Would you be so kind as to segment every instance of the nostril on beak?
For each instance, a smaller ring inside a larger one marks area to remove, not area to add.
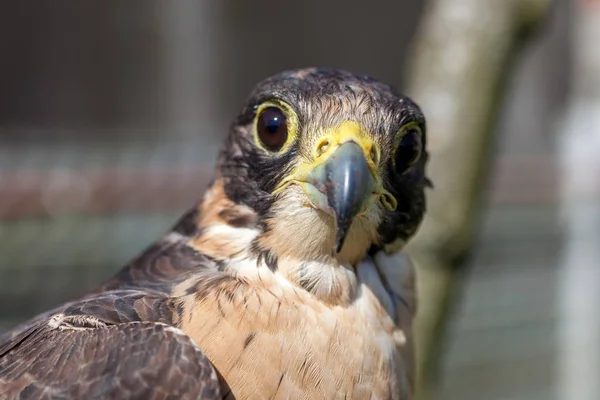
[[[379,163],[378,162],[377,157],[377,153],[374,146],[372,146],[370,151],[370,155],[371,161],[375,164]]]
[[[319,156],[323,154],[329,149],[330,145],[330,143],[328,139],[323,139],[319,144],[317,148],[317,156]]]

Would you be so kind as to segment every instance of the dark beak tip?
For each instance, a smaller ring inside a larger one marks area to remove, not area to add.
[[[344,242],[344,238],[337,238],[336,241],[336,253],[340,254],[339,253],[341,252]]]
[[[336,219],[336,226],[335,249],[337,253],[341,252],[348,232],[355,216],[362,206],[365,198],[371,191],[372,177],[362,150],[355,142],[344,144],[334,153],[335,158],[325,165],[326,177],[323,187],[329,205],[333,211]]]
[[[339,215],[338,213],[336,220],[336,252],[340,253],[342,249],[346,239],[348,232],[353,221],[353,215]]]

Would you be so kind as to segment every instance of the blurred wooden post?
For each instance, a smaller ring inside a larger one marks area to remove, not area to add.
[[[600,48],[597,41],[600,36],[600,0],[580,0],[571,2],[573,22],[572,59],[572,91],[556,144],[560,163],[561,195],[561,215],[565,233],[557,292],[559,311],[556,373],[558,393],[557,398],[587,400],[600,398],[600,383],[597,378],[600,370],[600,272],[599,264],[600,254],[600,181],[597,177],[600,172],[600,87]]]
[[[428,122],[428,143],[430,158],[428,173],[436,188],[428,192],[428,212],[422,227],[407,249],[414,259],[418,268],[419,309],[415,325],[417,352],[418,398],[426,398],[435,392],[435,373],[449,307],[459,281],[457,273],[471,247],[474,226],[479,208],[479,195],[488,170],[493,132],[505,81],[521,45],[550,10],[550,0],[430,0],[415,40],[408,79],[408,93],[422,107]]]

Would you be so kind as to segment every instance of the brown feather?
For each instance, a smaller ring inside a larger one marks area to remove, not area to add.
[[[180,326],[206,353],[229,386],[237,399],[252,399],[259,392],[263,398],[356,398],[393,399],[408,398],[407,370],[396,347],[399,332],[393,318],[382,305],[376,294],[367,283],[358,283],[355,297],[349,305],[328,305],[301,288],[294,287],[284,277],[265,266],[254,266],[255,275],[247,274],[242,278],[226,278],[215,280],[212,274],[202,278],[193,278],[181,284],[175,291],[183,305],[183,313]]]
[[[165,324],[148,322],[132,322],[114,325],[94,317],[81,315],[58,314],[31,327],[0,347],[0,399],[35,398],[77,398],[146,399],[173,396],[182,399],[221,399],[217,374],[203,352],[183,333]]]

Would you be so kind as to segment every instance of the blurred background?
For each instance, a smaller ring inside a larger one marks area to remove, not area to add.
[[[255,82],[283,69],[310,66],[337,67],[374,76],[407,92],[422,106],[428,118],[432,164],[430,175],[436,187],[430,194],[430,215],[413,252],[436,255],[434,265],[421,256],[425,286],[421,297],[423,322],[418,329],[429,329],[434,346],[429,346],[426,383],[435,399],[600,399],[600,113],[600,2],[591,0],[446,0],[254,2],[183,0],[169,2],[132,0],[125,2],[45,2],[22,0],[0,4],[0,333],[29,317],[80,294],[105,279],[172,226],[179,216],[200,197],[210,176],[217,151],[231,121]]]

